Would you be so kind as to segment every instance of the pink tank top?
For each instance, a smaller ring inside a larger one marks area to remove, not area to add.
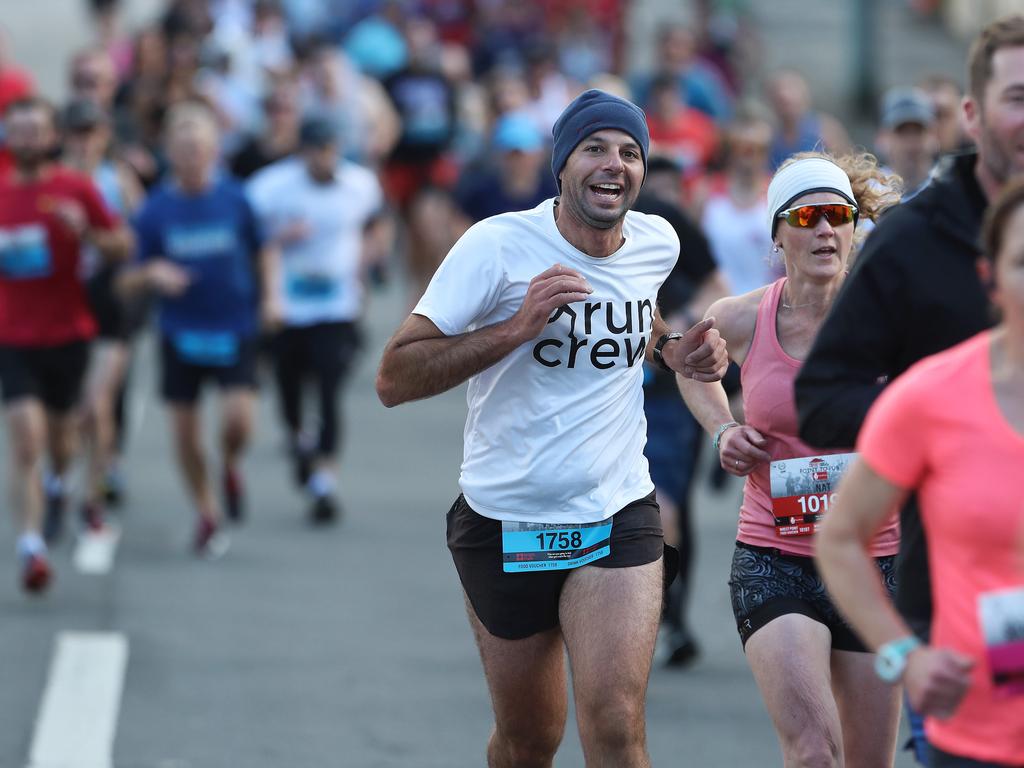
[[[746,424],[756,429],[767,441],[764,450],[776,460],[820,456],[851,452],[853,448],[821,450],[809,446],[798,438],[798,423],[794,392],[794,381],[803,362],[785,353],[778,339],[776,325],[778,307],[786,281],[785,276],[771,284],[760,301],[754,334],[748,354],[741,368],[741,382]],[[741,508],[737,540],[755,546],[775,548],[792,555],[813,556],[813,535],[780,536],[776,527],[772,504],[769,463],[758,464],[746,480]],[[894,518],[877,534],[870,549],[874,558],[897,553],[899,539],[898,518]]]

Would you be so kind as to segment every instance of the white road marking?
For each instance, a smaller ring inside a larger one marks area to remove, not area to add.
[[[135,376],[130,380],[128,393],[129,401],[127,405],[129,424],[128,445],[134,444],[145,421],[150,398],[155,396],[153,392],[153,371],[155,367],[152,362],[156,355],[152,332],[143,333],[135,344],[131,354],[130,365]]]
[[[58,636],[30,750],[27,768],[113,768],[112,753],[128,653],[128,641],[122,633],[107,633],[61,632]]]
[[[120,528],[115,522],[108,520],[101,531],[91,531],[87,530],[78,537],[73,554],[73,564],[79,572],[91,575],[100,575],[108,573],[112,570],[117,549],[121,534]]]

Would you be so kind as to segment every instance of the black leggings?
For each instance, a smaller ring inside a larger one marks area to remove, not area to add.
[[[275,364],[280,406],[283,418],[293,438],[298,436],[302,426],[302,386],[309,377],[314,381],[318,393],[320,410],[320,427],[316,453],[321,456],[334,456],[340,439],[341,421],[337,402],[339,391],[346,380],[359,345],[358,327],[349,321],[284,328],[275,341]]]

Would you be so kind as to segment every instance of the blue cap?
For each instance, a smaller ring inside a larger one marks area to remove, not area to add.
[[[556,122],[553,128],[552,171],[560,190],[562,185],[558,178],[569,156],[579,143],[588,136],[598,131],[608,129],[620,130],[631,136],[640,147],[646,176],[647,159],[649,144],[649,131],[644,113],[638,106],[626,100],[601,90],[591,89],[581,94],[568,105]]]
[[[543,138],[540,131],[532,120],[522,114],[509,113],[499,118],[495,125],[492,136],[492,143],[495,149],[502,151],[514,151],[531,152],[540,150],[543,146]]]

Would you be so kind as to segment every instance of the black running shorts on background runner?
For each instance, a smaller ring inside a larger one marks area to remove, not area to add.
[[[257,367],[258,339],[254,337],[240,340],[237,359],[229,365],[200,365],[185,361],[168,337],[161,339],[162,372],[161,395],[168,403],[189,404],[197,401],[202,384],[207,380],[213,380],[221,389],[239,387],[257,389]]]
[[[867,652],[867,648],[834,607],[812,557],[791,555],[776,549],[755,546],[736,541],[729,583],[734,616],[743,646],[755,632],[775,619],[788,614],[804,615],[826,626],[832,632],[832,650]],[[891,597],[895,591],[895,556],[874,558]]]
[[[503,572],[502,522],[476,514],[460,493],[447,515],[447,541],[463,587],[478,618],[493,636],[517,641],[559,626],[559,600],[565,582],[575,569],[517,573]],[[653,493],[629,504],[613,516],[609,555],[582,567],[620,568],[644,565],[665,557],[665,584],[670,583],[678,569],[678,554],[664,543],[659,507]]]
[[[89,342],[81,340],[49,347],[28,347],[0,346],[0,386],[5,404],[23,397],[33,397],[41,401],[47,410],[57,413],[66,413],[78,404],[89,358]]]
[[[144,298],[135,298],[125,299],[117,294],[115,284],[119,267],[107,265],[102,267],[87,283],[86,287],[92,313],[97,322],[98,330],[98,339],[102,340],[126,342],[144,326],[148,315],[148,300]]]

